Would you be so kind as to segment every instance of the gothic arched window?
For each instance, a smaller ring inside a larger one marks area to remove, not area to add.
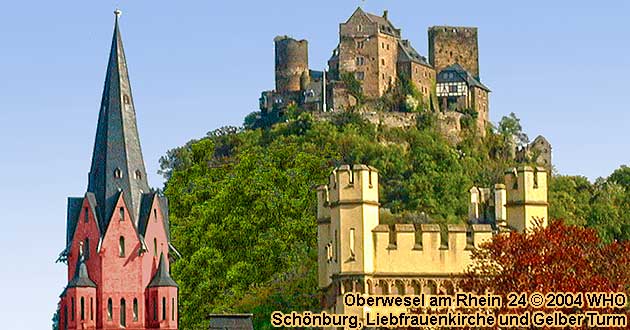
[[[81,297],[80,302],[80,318],[81,320],[85,320],[85,304],[84,297]]]
[[[112,300],[113,299],[109,298],[107,304],[107,319],[111,321],[112,319],[112,312],[113,308],[112,304]]]
[[[126,326],[126,302],[124,298],[121,298],[120,305],[120,324],[122,327]]]
[[[162,302],[162,320],[166,320],[166,314],[167,316],[166,309],[167,309],[166,302],[166,297],[163,297]]]
[[[119,241],[119,255],[120,257],[124,257],[125,255],[125,240],[123,236],[120,236]]]
[[[137,298],[134,298],[133,303],[133,321],[137,321],[138,319],[138,302]]]

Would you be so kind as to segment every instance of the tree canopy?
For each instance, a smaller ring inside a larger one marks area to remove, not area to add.
[[[393,213],[424,212],[437,221],[455,223],[466,219],[469,198],[467,190],[472,186],[490,187],[503,178],[503,171],[514,163],[506,154],[512,140],[505,137],[524,134],[515,116],[506,125],[482,139],[471,130],[463,133],[460,143],[448,142],[436,129],[430,113],[420,117],[417,127],[402,129],[380,127],[364,122],[358,114],[350,112],[340,113],[328,121],[316,121],[307,113],[294,109],[286,114],[287,118],[270,127],[245,129],[225,128],[210,132],[207,136],[170,151],[161,159],[161,173],[168,179],[163,190],[169,200],[172,240],[183,256],[173,264],[172,273],[180,285],[180,327],[185,328],[207,327],[207,314],[218,312],[254,312],[256,328],[269,328],[269,313],[274,310],[319,310],[319,297],[316,278],[316,195],[312,187],[326,182],[332,167],[343,164],[368,164],[379,169],[381,204]],[[607,242],[628,237],[628,194],[623,182],[625,175],[620,174],[592,184],[586,178],[557,176],[550,181],[550,216],[569,219],[576,224],[603,228],[600,233]]]

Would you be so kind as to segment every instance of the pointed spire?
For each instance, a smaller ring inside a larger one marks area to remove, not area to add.
[[[119,192],[121,192],[134,221],[137,222],[140,203],[142,193],[148,193],[150,189],[148,183],[137,128],[135,111],[121,35],[119,25],[120,10],[116,10],[113,37],[102,98],[89,178],[88,191],[94,193],[97,201],[100,229],[105,230],[113,212],[113,207]]]
[[[148,286],[149,287],[179,287],[176,283],[170,276],[168,267],[164,259],[164,254],[161,252],[158,267],[154,276]]]
[[[68,283],[67,288],[82,287],[96,287],[96,284],[90,279],[88,274],[87,267],[84,262],[82,257],[77,263],[77,268],[74,275],[73,279]]]

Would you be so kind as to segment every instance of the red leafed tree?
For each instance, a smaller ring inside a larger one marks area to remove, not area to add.
[[[472,263],[459,286],[465,291],[480,293],[490,292],[504,296],[504,307],[507,303],[506,297],[511,292],[541,293],[556,292],[625,292],[630,293],[630,242],[614,242],[610,244],[602,243],[593,229],[567,225],[562,221],[555,221],[545,228],[538,228],[527,234],[513,232],[494,236],[492,240],[473,252]],[[585,310],[590,310],[585,303]]]

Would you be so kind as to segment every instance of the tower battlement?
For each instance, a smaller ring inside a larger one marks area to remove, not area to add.
[[[366,165],[344,165],[333,169],[328,184],[317,187],[318,205],[317,209],[318,239],[318,279],[320,287],[325,291],[324,308],[337,313],[344,312],[341,298],[344,292],[374,293],[387,294],[394,292],[398,294],[425,292],[431,294],[442,291],[451,292],[456,289],[457,281],[471,261],[472,251],[491,239],[496,232],[511,230],[523,232],[532,228],[539,222],[546,226],[547,208],[547,172],[542,168],[518,167],[505,172],[505,183],[495,184],[494,189],[474,187],[470,188],[470,203],[468,223],[440,225],[436,224],[381,224],[379,219],[378,170]]]

